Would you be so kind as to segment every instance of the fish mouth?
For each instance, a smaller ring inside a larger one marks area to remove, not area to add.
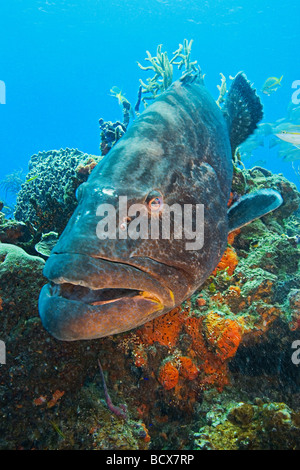
[[[42,322],[47,331],[59,340],[72,341],[82,339],[93,339],[123,332],[137,327],[174,307],[174,299],[166,287],[148,273],[136,267],[123,263],[119,263],[75,253],[54,254],[47,260],[44,270],[44,275],[51,281],[42,288],[39,299],[39,311]]]
[[[92,289],[88,287],[70,283],[65,283],[57,284],[51,281],[50,285],[52,290],[52,295],[63,298],[68,300],[81,302],[93,306],[106,304],[119,301],[125,298],[143,297],[144,298],[160,304],[161,302],[159,298],[149,292],[132,289],[108,288],[100,289]]]

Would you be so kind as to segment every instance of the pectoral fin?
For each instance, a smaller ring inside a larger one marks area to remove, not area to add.
[[[261,217],[278,208],[282,204],[283,200],[279,192],[272,189],[262,189],[250,194],[244,195],[239,201],[232,205],[228,211],[228,220],[229,232],[230,232],[250,223],[254,220]]]

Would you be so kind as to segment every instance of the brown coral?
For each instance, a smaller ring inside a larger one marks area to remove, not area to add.
[[[84,175],[89,175],[98,163],[94,158],[90,157],[84,164],[80,163],[75,170],[76,172],[76,173]]]

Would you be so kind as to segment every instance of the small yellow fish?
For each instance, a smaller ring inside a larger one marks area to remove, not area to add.
[[[62,431],[60,429],[55,422],[51,421],[50,422],[53,428],[59,435],[61,437],[64,439],[66,438]]]
[[[38,175],[36,175],[30,178],[25,181],[27,183],[32,181],[36,179],[37,177],[38,179]]]
[[[300,148],[300,132],[294,132],[282,131],[281,133],[275,134],[278,138],[286,142],[288,142],[294,145],[298,148]]]
[[[111,95],[117,98],[120,105],[122,105],[123,101],[128,101],[122,93],[122,92],[118,87],[114,86],[113,86],[110,91],[113,94]]]
[[[273,77],[269,77],[265,82],[261,90],[264,94],[269,95],[277,90],[280,85],[281,87],[281,83],[283,76],[279,77],[281,78]]]

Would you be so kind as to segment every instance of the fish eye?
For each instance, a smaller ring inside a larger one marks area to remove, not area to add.
[[[129,222],[131,221],[131,218],[127,216],[126,218],[125,216],[119,226],[120,230],[125,231]]]
[[[145,202],[146,202],[148,210],[151,212],[158,212],[162,209],[163,203],[163,198],[162,194],[158,191],[151,191],[148,195]]]
[[[77,188],[75,192],[75,196],[77,201],[79,201],[82,196],[83,192],[84,183],[81,183]]]
[[[81,189],[81,185],[77,187],[75,194],[76,200],[79,201],[80,195],[82,191]]]

